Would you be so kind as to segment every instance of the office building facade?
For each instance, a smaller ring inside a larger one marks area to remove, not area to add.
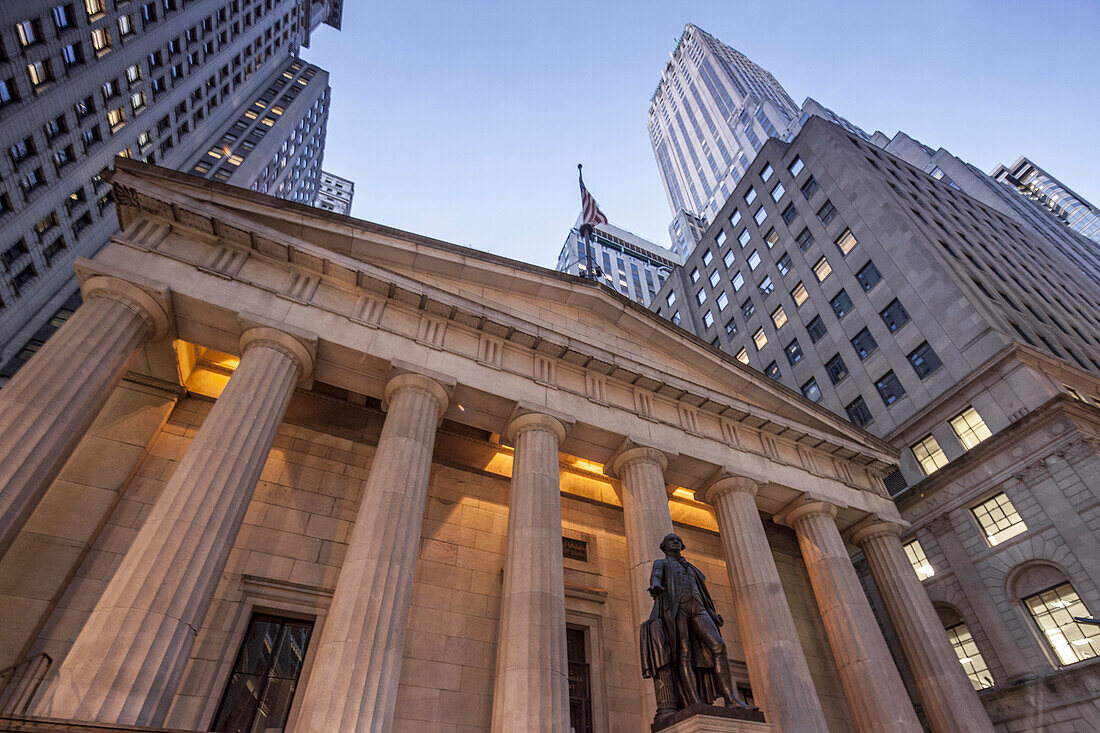
[[[990,174],[993,178],[1005,184],[1084,237],[1100,245],[1100,210],[1056,178],[1025,157],[1020,157],[1011,167],[1000,165]]]
[[[810,119],[790,143],[768,141],[690,258],[668,281],[652,307],[707,342],[892,443],[901,453],[900,470],[886,481],[912,527],[903,539],[961,659],[983,659],[984,671],[967,670],[996,721],[1014,730],[1043,730],[1058,719],[1093,720],[1097,701],[1076,698],[1073,691],[1096,680],[1100,633],[1085,624],[1050,625],[1052,609],[1071,606],[1081,615],[1100,613],[1100,587],[1088,565],[1100,545],[1100,525],[1087,523],[1100,494],[1086,477],[1097,461],[1096,435],[1100,418],[1100,287],[1037,228],[965,194],[949,177],[924,171],[823,119]],[[891,614],[894,639],[904,650],[907,632]],[[1047,689],[1038,708],[1028,700]]]
[[[350,215],[354,194],[354,182],[326,171],[322,171],[320,181],[313,205],[324,210],[346,215]]]
[[[611,224],[595,225],[589,241],[593,266],[600,268],[599,282],[648,307],[673,269],[684,262],[676,253]],[[579,235],[580,218],[571,230],[559,255],[557,270],[584,277],[587,271],[585,240]]]
[[[47,3],[13,0],[0,6],[0,147],[5,153],[0,159],[0,367],[4,381],[45,339],[76,302],[72,262],[101,248],[117,227],[105,175],[117,154],[180,169],[189,170],[251,102],[260,97],[322,21],[339,29],[341,6],[337,0],[304,3],[293,0],[161,0],[125,3],[93,0]],[[242,174],[234,182],[252,185]]]

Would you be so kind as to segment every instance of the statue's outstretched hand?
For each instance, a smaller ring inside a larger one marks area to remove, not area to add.
[[[648,591],[652,597],[656,598],[663,594],[665,590],[662,585],[654,585],[648,589]]]

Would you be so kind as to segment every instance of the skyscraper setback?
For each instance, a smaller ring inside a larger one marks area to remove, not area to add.
[[[105,175],[116,155],[132,157],[304,202],[313,201],[320,170],[329,96],[326,72],[295,58],[321,22],[340,29],[341,1],[249,0],[159,0],[144,2],[71,1],[48,4],[26,0],[11,0],[0,6],[0,148],[5,152],[0,167],[0,382],[52,333],[56,313],[65,314],[76,289],[72,263],[78,257],[94,255],[117,228]]]

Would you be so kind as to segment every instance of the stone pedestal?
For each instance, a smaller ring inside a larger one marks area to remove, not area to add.
[[[226,563],[259,476],[296,384],[312,371],[311,353],[298,339],[269,328],[253,328],[241,338],[242,357],[239,364],[153,508],[58,671],[40,712],[46,716],[85,721],[153,726],[162,725],[194,641]]]
[[[131,355],[145,341],[166,334],[169,320],[165,308],[143,290],[123,281],[101,276],[90,279],[83,288],[86,301],[0,392],[0,558],[4,555],[124,374]]]
[[[695,705],[679,712],[670,719],[659,725],[655,724],[650,727],[651,733],[772,733],[774,727],[764,722],[762,714],[758,711],[747,711],[704,705]]]
[[[392,727],[407,623],[437,427],[449,400],[446,391],[438,382],[418,374],[402,374],[391,379],[385,389],[387,414],[363,494],[343,566],[321,636],[295,728],[296,733],[388,731]]]
[[[787,514],[784,521],[795,529],[804,561],[856,728],[862,733],[921,733],[921,726],[858,579],[834,519],[838,508],[825,502],[811,501],[799,505]]]
[[[529,412],[513,419],[503,433],[505,441],[515,446],[509,507],[508,532],[496,664],[492,728],[493,733],[523,733],[536,730],[545,733],[569,733],[569,701],[562,549],[560,481],[558,445],[565,436],[565,428],[556,418]]]
[[[852,539],[863,550],[873,577],[913,675],[915,685],[930,727],[934,733],[954,733],[961,730],[970,733],[993,733],[993,727],[950,643],[931,602],[912,568],[898,538],[902,527],[888,522],[875,522],[856,531]]]
[[[705,490],[706,501],[715,506],[742,642],[755,699],[776,731],[783,733],[828,733],[826,722],[771,551],[755,502],[756,483],[746,478],[726,477],[712,482]]]

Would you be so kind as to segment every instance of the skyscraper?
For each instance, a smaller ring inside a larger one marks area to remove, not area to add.
[[[767,138],[788,139],[809,115],[825,116],[866,138],[863,132],[811,99],[800,108],[776,79],[769,72],[695,25],[688,24],[665,67],[649,105],[649,134],[674,220],[670,226],[673,249],[685,257],[695,246],[690,214],[709,222],[715,216]]]
[[[1010,167],[1000,165],[990,174],[997,180],[1011,187],[1066,225],[1083,236],[1100,244],[1100,210],[1053,176],[1025,157],[1021,157]]]
[[[192,170],[209,150],[227,148],[229,168],[209,169],[239,185],[261,188],[263,167],[275,185],[271,192],[291,198],[312,200],[318,174],[328,96],[326,74],[293,58],[322,22],[340,28],[340,1],[265,0],[112,2],[93,0],[47,4],[25,0],[11,0],[0,8],[0,148],[5,151],[0,167],[0,381],[52,332],[56,313],[63,318],[76,291],[72,262],[99,250],[118,226],[104,175],[116,155],[138,158],[173,168]],[[323,105],[294,103],[268,127],[262,114],[236,146],[223,145],[233,126],[289,69],[291,62],[301,66],[291,83],[314,71],[302,93]],[[281,159],[258,142],[255,155],[248,155],[249,134],[267,130],[266,141],[283,143],[303,133],[297,113],[312,118],[307,138],[289,143]],[[292,157],[304,165],[283,168]],[[276,176],[269,164],[280,166]]]
[[[322,171],[320,182],[313,204],[316,207],[346,215],[350,214],[354,193],[354,182],[326,171]]]
[[[603,274],[599,280],[609,287],[644,305],[648,306],[673,269],[684,262],[678,254],[625,230],[610,224],[601,224],[594,227],[590,242],[593,262]],[[580,216],[572,228],[560,253],[556,270],[582,276],[586,275],[586,261],[585,244],[579,233]]]

